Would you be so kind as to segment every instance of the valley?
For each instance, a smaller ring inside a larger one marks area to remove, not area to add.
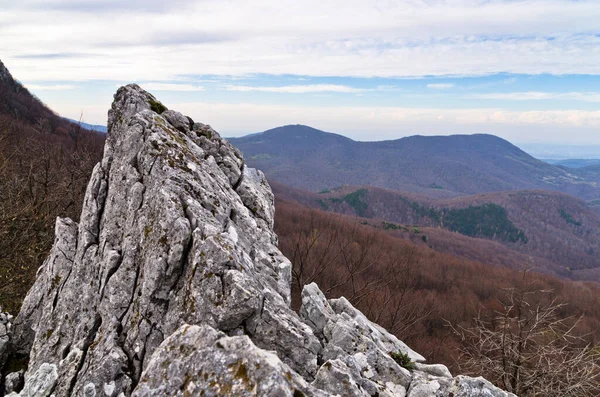
[[[545,191],[524,191],[488,193],[451,199],[433,199],[417,195],[370,187],[354,187],[348,186],[321,193],[312,193],[287,187],[274,181],[273,188],[277,196],[283,199],[295,201],[313,208],[365,218],[365,222],[386,230],[397,233],[408,232],[419,227],[421,236],[427,236],[426,244],[445,252],[465,252],[468,258],[476,258],[513,267],[519,267],[530,261],[537,270],[573,279],[597,280],[600,263],[597,254],[600,249],[600,215],[581,200],[565,194]],[[497,249],[491,249],[489,240],[502,246],[500,255]],[[519,258],[520,265],[513,258]]]

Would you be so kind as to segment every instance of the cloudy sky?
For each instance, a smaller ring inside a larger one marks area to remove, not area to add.
[[[600,144],[600,1],[594,0],[192,0],[104,0],[0,0],[0,57],[12,74],[61,115],[103,125],[116,87],[134,81],[152,92],[167,105],[212,126],[226,136],[237,136],[287,124],[306,124],[361,140],[382,140],[417,134],[492,133],[517,143]]]

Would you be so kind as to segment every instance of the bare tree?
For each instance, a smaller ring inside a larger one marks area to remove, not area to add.
[[[521,396],[598,396],[600,392],[600,358],[597,348],[585,343],[581,335],[578,335],[577,330],[581,318],[565,317],[560,314],[566,305],[552,297],[554,291],[539,289],[528,268],[523,273],[523,277],[519,286],[505,290],[504,298],[499,303],[497,308],[488,312],[480,311],[470,327],[453,327],[454,332],[459,336],[462,342],[461,356],[458,363],[462,369],[469,373],[480,373],[484,371],[487,378],[506,390]]]
[[[308,218],[303,224],[301,229],[296,230],[293,238],[289,240],[291,245],[284,247],[287,254],[293,265],[292,272],[294,282],[300,292],[303,286],[317,280],[324,272],[331,268],[339,258],[342,251],[340,229],[333,227],[333,223],[325,224],[316,220],[314,211],[311,211]]]
[[[378,323],[391,332],[404,338],[413,337],[422,330],[415,325],[433,315],[433,306],[424,304],[422,297],[417,291],[418,280],[416,269],[420,264],[416,247],[412,246],[404,251],[402,255],[396,254],[386,258],[385,268],[392,270],[385,273],[385,278],[381,279],[374,286],[367,298],[363,300],[361,309],[374,321]]]
[[[389,246],[389,241],[384,239],[380,230],[361,224],[356,220],[351,220],[339,215],[325,215],[312,210],[304,217],[305,221],[294,225],[285,231],[286,239],[281,242],[280,248],[290,259],[293,265],[293,274],[296,306],[298,302],[298,294],[304,285],[316,281],[327,297],[344,296],[354,305],[363,311],[367,316],[401,337],[406,337],[419,328],[413,326],[431,315],[432,310],[431,306],[423,305],[420,296],[416,294],[418,260],[415,246],[407,248]]]
[[[94,165],[101,157],[103,138],[62,120],[53,130],[51,121],[45,118],[38,119],[36,124],[30,124],[24,121],[0,114],[0,300],[4,309],[17,313],[22,299],[34,280],[36,271],[52,245],[54,225],[57,216],[68,216],[77,220],[83,200],[86,185]]]

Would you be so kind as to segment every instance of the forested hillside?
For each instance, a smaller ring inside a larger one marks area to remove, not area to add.
[[[279,199],[276,203],[276,227],[282,251],[294,264],[294,303],[298,305],[299,289],[303,285],[315,280],[329,297],[345,296],[371,318],[386,327],[434,362],[443,362],[456,370],[461,343],[460,338],[452,332],[449,324],[466,326],[481,312],[498,308],[505,289],[528,285],[532,288],[550,291],[546,296],[537,299],[568,302],[559,313],[565,318],[585,315],[577,330],[579,335],[587,335],[584,343],[596,343],[600,337],[600,315],[595,307],[600,303],[600,289],[596,282],[576,282],[538,274],[531,274],[523,280],[523,271],[529,267],[525,261],[516,269],[490,265],[484,258],[478,261],[437,251],[417,242],[424,234],[414,241],[385,232],[350,216],[328,213]]]
[[[495,263],[502,262],[508,266],[514,266],[514,257],[518,262],[529,257],[538,270],[570,278],[584,280],[600,280],[600,261],[597,254],[600,250],[600,215],[581,200],[562,193],[542,191],[497,192],[457,198],[436,200],[423,196],[370,187],[356,187],[348,186],[319,193],[312,193],[273,183],[274,190],[279,197],[301,203],[318,209],[363,217],[371,224],[397,234],[402,233],[407,237],[415,234],[415,228],[420,228],[417,238],[439,251],[465,255],[469,258]],[[503,246],[495,249],[486,240],[499,243]]]
[[[22,299],[33,281],[37,269],[47,254],[54,239],[54,224],[57,216],[67,216],[75,219],[79,216],[84,192],[93,167],[101,157],[104,136],[87,130],[56,115],[11,76],[7,69],[0,62],[0,300],[2,308],[16,313]]]

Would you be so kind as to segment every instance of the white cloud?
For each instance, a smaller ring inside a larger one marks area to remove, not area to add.
[[[151,83],[140,83],[141,87],[148,91],[181,91],[185,92],[200,91],[204,91],[204,86],[199,86],[188,84],[182,84],[160,83],[155,83],[149,82]]]
[[[600,92],[567,92],[561,93],[528,91],[530,92],[493,93],[479,94],[475,94],[468,96],[472,98],[492,100],[528,101],[537,100],[564,100],[573,101],[596,102],[600,102]]]
[[[600,74],[599,4],[597,0],[302,0],[227,0],[124,1],[78,0],[0,0],[0,36],[2,40],[2,60],[18,80],[37,83],[38,89],[73,90],[81,81],[140,82],[151,91],[199,91],[205,82],[235,83],[231,80],[252,75],[377,77],[476,76],[500,73],[534,75],[544,74]],[[383,139],[418,133],[489,132],[519,137],[533,135],[554,140],[586,137],[598,141],[599,113],[573,110],[533,112],[490,109],[413,109],[393,107],[308,107],[213,104],[184,108],[227,133],[259,131],[281,124],[300,122],[365,139]],[[398,90],[394,87],[359,88],[340,84],[310,84],[276,87],[262,81],[253,85],[245,81],[228,87],[238,91],[329,94],[338,92],[359,95],[372,91]],[[77,117],[82,109],[89,122],[104,123],[109,104],[97,105],[102,101],[86,91],[86,102],[80,100],[79,95],[64,93],[48,102],[59,112]],[[596,92],[563,94],[541,93],[487,94],[478,99],[563,99],[598,103]],[[499,85],[493,82],[471,87],[461,81],[460,88],[476,90]],[[516,83],[511,76],[505,84]]]
[[[433,83],[431,84],[427,84],[427,88],[441,90],[451,89],[451,88],[455,87],[455,84],[449,83]]]
[[[552,143],[563,143],[600,144],[600,137],[597,132],[600,127],[600,111],[572,110],[514,111],[493,108],[451,109],[355,106],[315,106],[263,105],[247,103],[218,103],[195,102],[191,103],[164,103],[170,108],[191,116],[194,120],[211,125],[224,136],[238,136],[261,131],[287,124],[305,124],[327,131],[344,134],[358,140],[375,140],[394,139],[410,135],[439,135],[481,133],[495,134],[514,142],[533,141]],[[59,103],[52,108],[64,116],[78,119],[82,113],[86,122],[94,124],[106,124],[108,106],[63,104]]]
[[[317,84],[313,85],[302,85],[280,86],[255,86],[233,85],[224,86],[227,91],[250,92],[261,92],[284,93],[302,94],[303,93],[320,93],[324,92],[347,93],[361,93],[366,90],[343,85],[327,84]]]
[[[211,103],[179,103],[170,106],[204,123],[212,124],[223,136],[243,135],[248,133],[261,131],[281,125],[298,123],[305,124],[328,131],[340,133],[359,140],[371,140],[394,139],[409,135],[445,135],[463,133],[489,133],[498,135],[515,142],[520,142],[525,138],[550,142],[600,142],[597,132],[600,127],[600,111],[567,110],[557,111],[512,111],[492,108],[454,109],[350,106],[301,106]]]
[[[2,56],[13,73],[28,81],[101,80],[135,81],[174,80],[186,75],[288,74],[318,76],[403,77],[453,75],[481,75],[501,72],[527,74],[600,74],[600,39],[597,35],[600,7],[596,0],[500,0],[394,1],[368,0],[259,0],[255,2],[208,0],[180,2],[173,6],[151,2],[133,1],[124,6],[118,1],[0,0],[0,36],[3,40]]]
[[[78,87],[74,86],[76,85],[64,84],[27,84],[26,87],[27,88],[34,91],[45,90],[51,91],[55,91],[72,90]]]

